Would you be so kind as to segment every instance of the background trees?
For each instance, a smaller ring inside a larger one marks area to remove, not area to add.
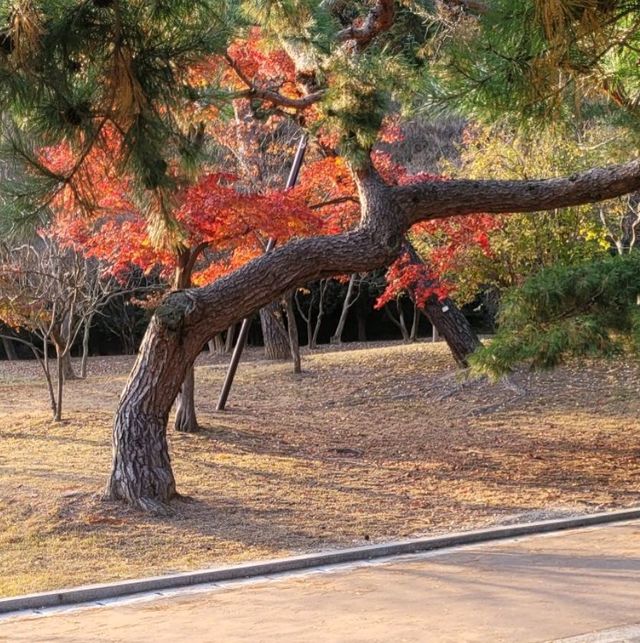
[[[0,317],[9,328],[3,336],[28,346],[40,364],[47,383],[54,420],[62,420],[63,387],[66,377],[64,370],[65,360],[78,336],[83,333],[83,354],[81,377],[86,376],[86,361],[90,329],[94,318],[116,294],[129,292],[110,275],[100,263],[67,246],[51,235],[41,235],[30,241],[14,247],[4,247],[0,256]],[[55,371],[51,367],[49,348],[55,349]],[[16,333],[21,329],[27,331],[27,335]],[[57,385],[54,390],[54,372]]]

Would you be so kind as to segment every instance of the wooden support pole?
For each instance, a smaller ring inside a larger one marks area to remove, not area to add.
[[[219,398],[216,409],[218,411],[224,411],[228,398],[239,363],[244,349],[251,322],[251,318],[245,318],[242,323],[240,331],[232,356]],[[305,132],[302,136],[299,142],[286,185],[286,189],[290,189],[296,184],[304,158],[307,146],[307,136]],[[270,238],[265,249],[265,253],[269,252],[275,247],[276,241],[274,238]]]

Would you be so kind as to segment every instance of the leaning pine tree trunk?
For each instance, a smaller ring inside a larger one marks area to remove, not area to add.
[[[422,310],[436,330],[437,334],[445,340],[457,364],[464,369],[468,366],[468,358],[481,344],[475,332],[462,312],[451,299],[439,300],[435,297],[430,297]]]
[[[279,300],[272,303],[260,310],[260,318],[264,341],[265,357],[269,360],[287,360],[291,359],[291,351],[288,333],[282,321],[282,310]]]
[[[167,504],[177,493],[169,456],[166,432],[169,412],[182,383],[205,343],[214,335],[238,320],[247,317],[292,289],[331,275],[369,271],[388,265],[400,255],[404,236],[411,225],[423,220],[483,212],[487,213],[536,212],[608,199],[640,189],[640,160],[623,165],[594,169],[565,178],[525,181],[427,181],[404,186],[387,186],[371,166],[360,168],[354,175],[358,188],[362,212],[360,227],[344,234],[298,239],[249,262],[241,268],[202,288],[182,290],[168,294],[157,308],[148,328],[137,359],[119,402],[114,424],[112,468],[106,491],[107,497],[159,512],[167,510]],[[466,338],[457,349],[460,356],[473,337],[464,332],[460,318],[446,302],[437,302],[438,310],[432,311],[441,331],[453,331]]]
[[[436,296],[432,296],[427,299],[422,311],[436,331],[446,342],[458,366],[464,368],[468,367],[468,358],[481,344],[475,332],[462,312],[450,298],[439,300]],[[409,241],[405,241],[404,249],[408,254],[412,263],[424,263]]]

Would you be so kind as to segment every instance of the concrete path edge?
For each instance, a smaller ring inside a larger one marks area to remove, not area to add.
[[[413,539],[271,560],[133,580],[84,586],[73,588],[0,599],[0,613],[74,605],[156,591],[298,571],[321,566],[336,565],[387,557],[419,553],[441,549],[572,529],[640,519],[640,507],[616,511],[583,515],[575,517],[510,525],[438,536]]]

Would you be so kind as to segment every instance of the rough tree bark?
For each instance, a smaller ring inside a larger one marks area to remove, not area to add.
[[[468,357],[480,346],[480,342],[475,332],[462,312],[450,299],[439,300],[432,295],[427,301],[423,309],[426,317],[432,324],[436,332],[434,336],[441,336],[446,342],[455,360],[460,367],[464,368],[468,367]]]
[[[288,360],[292,358],[289,339],[283,318],[283,313],[280,301],[275,301],[260,310],[260,319],[264,342],[264,353],[267,360]]]
[[[356,175],[362,214],[360,227],[345,234],[296,240],[252,261],[233,273],[203,288],[182,290],[167,295],[152,318],[133,369],[120,400],[114,423],[112,468],[106,491],[108,498],[122,500],[145,509],[164,511],[177,492],[167,447],[166,428],[170,409],[185,377],[204,344],[212,337],[243,317],[250,315],[295,287],[333,275],[368,271],[388,265],[400,252],[404,236],[410,226],[418,221],[482,212],[491,213],[532,212],[599,201],[640,189],[640,159],[624,165],[592,170],[566,178],[528,181],[455,181],[428,182],[396,187],[386,186],[372,169],[362,170]]]
[[[464,368],[468,367],[468,358],[481,344],[475,332],[462,312],[450,298],[440,300],[434,296],[430,296],[421,310],[432,325],[436,334],[444,338],[458,366]],[[409,256],[412,263],[424,263],[419,255],[410,243],[406,241],[405,250]]]

